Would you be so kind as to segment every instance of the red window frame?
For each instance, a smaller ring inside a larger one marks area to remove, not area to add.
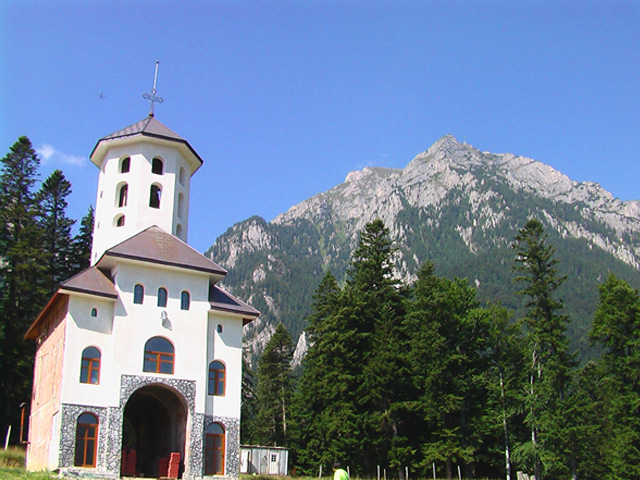
[[[94,414],[86,412],[78,417],[76,432],[76,440],[75,449],[74,466],[94,468],[96,467],[99,419]]]
[[[226,376],[226,367],[222,362],[218,361],[212,361],[209,366],[209,375],[208,394],[215,396],[225,396]]]
[[[143,371],[153,373],[174,374],[175,355],[175,351],[173,346],[170,341],[163,337],[154,337],[149,339],[145,345]]]
[[[205,475],[224,475],[225,461],[225,433],[224,429],[221,425],[216,423],[209,426],[205,435]]]
[[[100,379],[100,365],[101,355],[99,350],[95,347],[87,347],[82,351],[80,383],[99,385]]]

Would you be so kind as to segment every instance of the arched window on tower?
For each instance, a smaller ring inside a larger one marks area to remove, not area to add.
[[[150,194],[149,207],[158,209],[160,208],[161,194],[162,193],[161,188],[159,185],[153,184],[150,189]]]
[[[163,163],[161,159],[157,157],[154,157],[152,161],[152,173],[154,174],[163,175]]]
[[[184,197],[182,193],[178,193],[178,201],[177,210],[178,218],[183,219],[184,219]]]
[[[179,181],[180,185],[185,185],[185,171],[184,167],[180,167],[179,172]]]
[[[120,168],[120,173],[128,173],[130,170],[130,157],[126,156],[128,157],[124,157],[121,161]]]
[[[124,207],[127,205],[128,195],[128,186],[125,182],[119,189],[118,196],[118,207]]]
[[[85,467],[95,467],[97,454],[98,430],[99,423],[98,419],[94,414],[85,412],[78,417],[76,428],[76,436],[75,449],[74,466]]]
[[[114,222],[116,227],[123,227],[125,224],[125,216],[122,214],[118,215],[117,215]]]

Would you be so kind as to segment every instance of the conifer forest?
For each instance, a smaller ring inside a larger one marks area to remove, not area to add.
[[[315,292],[306,332],[309,347],[299,372],[292,372],[293,341],[282,324],[278,325],[259,360],[256,376],[246,370],[243,412],[243,442],[290,447],[291,465],[297,472],[313,475],[339,461],[350,466],[352,474],[374,479],[380,467],[393,478],[431,478],[435,467],[439,478],[514,478],[518,470],[542,479],[595,479],[640,478],[640,297],[637,290],[610,273],[599,287],[599,302],[588,338],[603,352],[598,359],[582,364],[570,349],[565,327],[571,320],[563,311],[563,302],[556,292],[565,279],[557,274],[555,252],[538,220],[530,219],[514,236],[512,245],[516,287],[526,306],[522,319],[497,304],[480,304],[467,279],[438,277],[434,264],[422,265],[413,284],[404,284],[394,277],[393,255],[395,250],[383,221],[375,219],[362,230],[343,285],[328,271]]]

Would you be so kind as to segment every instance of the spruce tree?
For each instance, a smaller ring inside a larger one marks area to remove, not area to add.
[[[479,409],[481,398],[486,397],[485,387],[477,383],[486,368],[483,342],[488,332],[488,317],[479,311],[474,289],[465,280],[457,279],[452,280],[435,276],[433,264],[427,263],[418,271],[418,278],[413,286],[411,299],[408,303],[406,322],[411,334],[410,352],[413,377],[418,393],[415,403],[422,421],[421,429],[423,433],[419,441],[421,464],[424,474],[433,462],[444,464],[447,478],[452,478],[455,465],[472,465],[478,445],[474,430],[474,426],[481,413]]]
[[[512,246],[516,253],[514,268],[518,274],[515,280],[524,286],[518,293],[526,298],[526,314],[524,318],[527,352],[529,359],[529,384],[526,398],[528,409],[527,424],[530,429],[531,438],[522,451],[530,458],[537,480],[549,475],[567,474],[561,470],[567,466],[560,460],[566,456],[563,431],[560,422],[564,398],[575,362],[574,357],[568,352],[568,339],[566,335],[566,325],[569,320],[562,312],[563,302],[557,298],[557,290],[566,278],[558,275],[554,248],[548,245],[543,226],[539,220],[531,219],[519,231]]]
[[[307,319],[309,324],[305,332],[308,344],[308,350],[302,362],[304,367],[295,393],[292,418],[293,452],[293,459],[302,472],[309,474],[316,473],[319,466],[329,468],[336,459],[345,459],[340,457],[341,452],[336,448],[334,438],[330,433],[333,429],[333,407],[339,399],[335,394],[337,390],[335,370],[332,366],[336,353],[334,340],[334,328],[332,320],[340,304],[341,291],[331,271],[325,273],[313,296],[311,307],[311,313]]]
[[[84,270],[90,266],[90,261],[95,217],[94,216],[94,210],[92,206],[90,206],[86,214],[81,220],[80,227],[77,234],[74,238],[72,244],[72,275]]]
[[[37,197],[33,190],[36,182],[39,160],[28,138],[22,136],[11,148],[9,153],[1,160],[0,185],[0,266],[1,276],[0,309],[0,381],[0,431],[5,432],[8,425],[18,420],[18,406],[30,399],[33,358],[35,347],[34,343],[23,339],[27,329],[46,300],[46,289],[42,286],[46,264],[42,249],[43,239],[42,229],[38,221],[38,208]]]
[[[291,337],[283,324],[279,323],[270,339],[267,343],[259,361],[257,381],[257,401],[256,436],[261,445],[286,446],[288,442],[288,425],[290,413],[290,405],[292,394],[292,372],[293,346]]]
[[[41,223],[44,235],[42,247],[46,258],[46,274],[45,283],[48,293],[52,294],[59,284],[70,277],[73,272],[73,250],[71,228],[76,221],[66,217],[67,198],[71,191],[71,184],[65,177],[62,171],[55,169],[43,183],[38,195],[41,218]]]
[[[640,295],[623,280],[610,273],[607,279],[599,288],[600,302],[594,316],[594,324],[589,336],[605,348],[602,364],[610,391],[608,416],[611,435],[607,445],[607,463],[608,471],[603,478],[640,478]]]

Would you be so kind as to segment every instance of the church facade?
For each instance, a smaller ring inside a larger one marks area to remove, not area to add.
[[[35,320],[26,335],[37,343],[27,454],[27,470],[56,470],[75,475],[108,478],[125,476],[198,478],[207,477],[237,478],[240,467],[240,415],[242,372],[242,326],[258,317],[260,313],[219,286],[227,271],[186,244],[190,180],[203,161],[189,143],[150,115],[145,119],[99,140],[90,157],[99,170],[91,267],[64,282]]]

